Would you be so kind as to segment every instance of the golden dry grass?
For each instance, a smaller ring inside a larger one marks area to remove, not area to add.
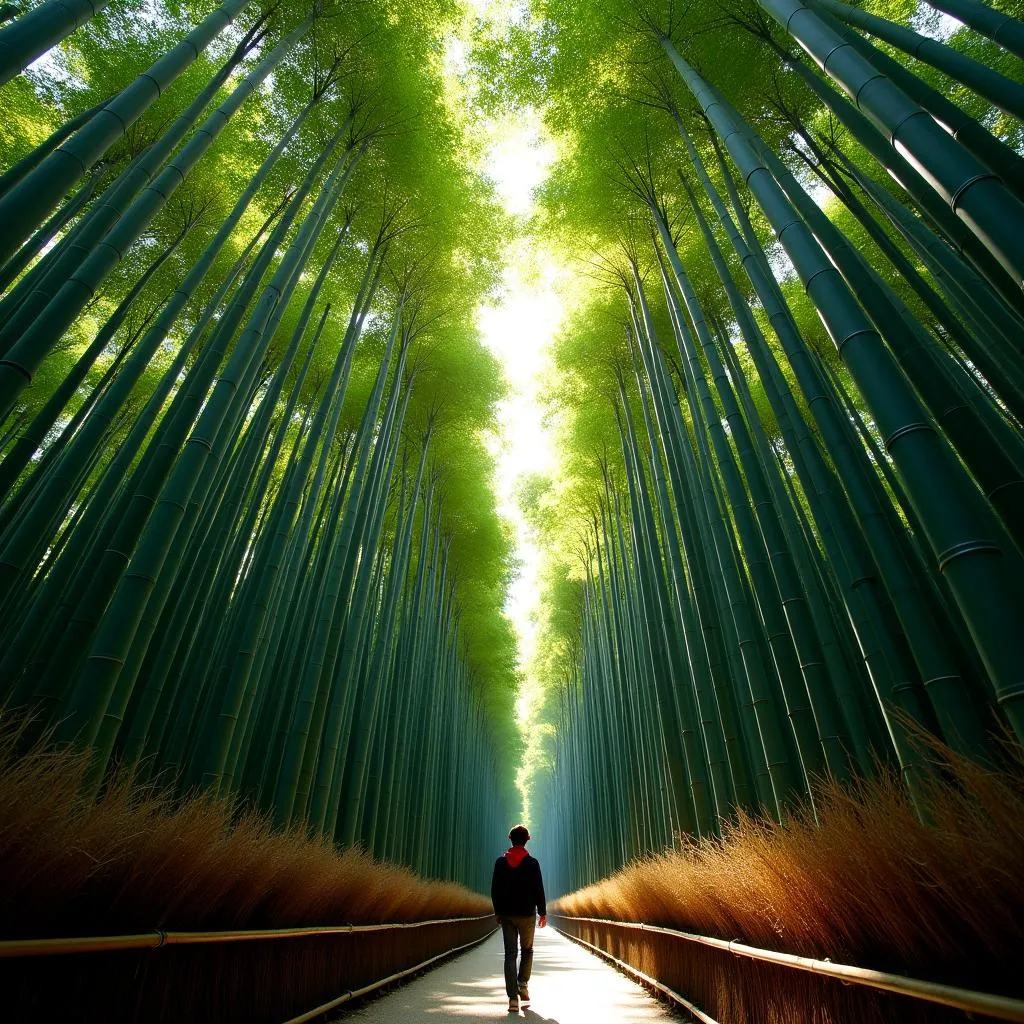
[[[115,778],[95,803],[81,795],[88,756],[71,750],[56,751],[40,743],[21,756],[17,729],[0,726],[0,935],[4,938],[115,934],[154,930],[216,930],[409,921],[490,913],[490,901],[456,884],[423,880],[404,867],[377,862],[359,850],[339,851],[326,841],[312,840],[301,831],[275,832],[267,818],[206,795],[177,800],[157,787],[140,787],[128,777]]]
[[[891,776],[845,788],[823,784],[817,794],[818,820],[805,811],[780,824],[745,817],[728,827],[720,841],[686,842],[677,849],[629,865],[613,876],[561,899],[552,908],[562,914],[644,922],[729,939],[762,947],[1023,995],[1024,983],[1019,968],[1024,947],[1024,771],[1018,751],[1010,771],[991,772],[944,751],[933,751],[943,764],[921,799],[929,824],[922,823],[901,784]]]

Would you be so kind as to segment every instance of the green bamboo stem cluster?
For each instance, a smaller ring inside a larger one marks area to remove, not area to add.
[[[30,63],[105,8],[110,0],[47,0],[0,30],[0,86],[17,75]]]
[[[506,784],[496,762],[492,726],[463,642],[443,458],[434,449],[435,416],[423,431],[408,419],[417,380],[422,285],[396,271],[395,240],[407,230],[390,211],[369,243],[351,237],[361,171],[381,129],[335,93],[344,69],[334,61],[192,262],[129,334],[126,327],[199,217],[185,216],[177,236],[132,275],[122,299],[31,421],[12,416],[0,469],[0,602],[3,618],[3,701],[35,712],[34,732],[50,728],[56,743],[86,745],[93,750],[91,785],[99,788],[112,765],[253,801],[278,822],[403,862],[427,874],[485,888],[487,865],[459,851],[504,829]],[[306,44],[313,16],[275,34],[268,17],[256,18],[226,61],[149,147],[106,182],[97,200],[89,192],[48,221],[53,204],[97,161],[120,132],[248,5],[239,0],[223,6],[133,85],[52,136],[2,180],[7,291],[0,303],[8,407],[235,116]],[[351,425],[352,371],[370,325],[388,336],[362,416]],[[341,257],[363,261],[355,296],[337,289]],[[300,173],[283,198],[270,187],[286,157]],[[333,344],[337,352],[326,380],[315,380],[313,368]],[[238,256],[212,284],[206,279],[233,245]],[[325,142],[307,130],[316,121],[331,127]],[[96,362],[116,351],[100,374]]]
[[[964,84],[996,106],[1019,118],[1024,117],[1024,86],[1005,77],[992,69],[944,44],[923,36],[913,30],[876,16],[840,0],[814,0],[815,5],[854,26],[862,28],[869,33],[899,48],[904,52],[929,64]]]
[[[979,0],[942,0],[930,1],[930,6],[951,15],[979,33],[989,38],[1017,56],[1024,59],[1024,23],[990,7]]]
[[[792,169],[663,32],[657,37],[689,99],[681,105],[666,87],[657,100],[679,129],[682,156],[671,180],[659,180],[651,164],[619,162],[625,186],[649,220],[649,242],[634,227],[615,271],[626,332],[614,403],[622,444],[622,478],[605,464],[590,535],[583,541],[579,645],[564,683],[552,765],[533,798],[543,811],[544,850],[557,891],[577,889],[683,833],[708,837],[739,811],[782,818],[797,802],[813,801],[813,779],[871,775],[881,763],[898,764],[912,793],[927,767],[910,732],[923,729],[982,764],[1000,760],[1000,729],[1024,739],[1019,639],[1024,621],[1020,328],[1019,234],[999,234],[1020,215],[1019,157],[956,107],[953,137],[938,126],[950,102],[832,17],[867,29],[1016,114],[1019,86],[914,33],[833,0],[758,2],[851,99],[846,100],[760,26],[753,26],[918,207],[910,210],[835,141],[819,138],[799,115],[780,107],[792,126],[791,150],[858,222],[931,319],[921,319],[806,191]],[[837,359],[822,357],[803,335],[749,214],[743,185],[769,225],[835,345]],[[699,291],[674,224],[693,224],[721,291]],[[1019,25],[999,15],[1000,41],[1009,46]],[[954,13],[990,20],[971,3]],[[701,135],[688,128],[693,107]]]
[[[227,0],[179,43],[116,96],[111,99],[68,138],[61,143],[0,198],[0,217],[6,226],[0,245],[0,262],[5,262],[38,225],[41,219],[55,207],[70,186],[114,144],[176,78],[184,72],[222,31],[243,12],[250,0]]]

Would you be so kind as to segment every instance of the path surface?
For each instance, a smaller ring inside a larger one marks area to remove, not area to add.
[[[528,1020],[544,1024],[627,1024],[634,1022],[676,1021],[680,1020],[642,989],[599,958],[548,928],[536,932],[533,974],[530,984],[532,1003],[516,1017],[508,1012],[502,974],[504,949],[498,932],[479,946],[361,1009],[342,1018],[353,1024],[468,1024]]]

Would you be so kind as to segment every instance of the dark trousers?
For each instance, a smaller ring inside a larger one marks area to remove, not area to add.
[[[534,933],[536,920],[534,914],[527,917],[501,917],[501,924],[504,946],[504,973],[507,995],[510,1000],[518,995],[519,986],[525,986],[530,979],[532,970]],[[521,948],[521,956],[517,972],[517,954]]]

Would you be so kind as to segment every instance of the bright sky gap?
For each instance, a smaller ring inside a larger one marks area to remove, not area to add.
[[[499,513],[513,525],[518,569],[510,590],[506,610],[518,637],[519,667],[525,676],[517,706],[520,729],[528,734],[534,709],[541,696],[539,685],[527,674],[536,644],[540,591],[541,551],[521,511],[518,498],[523,479],[535,474],[552,475],[555,463],[554,441],[544,422],[541,392],[550,369],[550,348],[565,311],[556,287],[559,269],[527,233],[511,250],[504,271],[501,296],[495,304],[481,307],[477,317],[482,339],[501,363],[508,386],[508,396],[499,404],[494,448],[497,464],[496,487]],[[494,181],[506,211],[526,218],[533,210],[533,190],[541,184],[554,157],[554,146],[542,138],[538,114],[531,111],[520,114],[507,133],[488,150],[485,171]]]
[[[508,391],[498,406],[490,447],[496,462],[495,495],[498,512],[509,524],[514,540],[516,567],[505,610],[516,632],[521,686],[517,703],[517,719],[527,749],[526,764],[530,764],[530,738],[543,697],[543,686],[529,672],[536,649],[541,596],[542,553],[536,537],[521,510],[519,497],[523,482],[534,475],[554,476],[557,457],[554,436],[546,424],[542,392],[552,373],[551,345],[564,320],[565,307],[559,288],[567,272],[541,246],[528,225],[535,210],[535,191],[543,184],[556,157],[556,146],[546,132],[541,111],[527,107],[484,118],[475,107],[468,66],[469,44],[466,37],[451,37],[445,57],[446,71],[460,83],[455,90],[483,143],[480,171],[490,180],[505,211],[519,222],[514,241],[507,252],[498,294],[477,310],[476,318],[482,341],[500,363]],[[492,0],[471,0],[471,13],[498,31],[527,17],[529,7]],[[519,784],[526,805],[528,796],[524,773]]]

